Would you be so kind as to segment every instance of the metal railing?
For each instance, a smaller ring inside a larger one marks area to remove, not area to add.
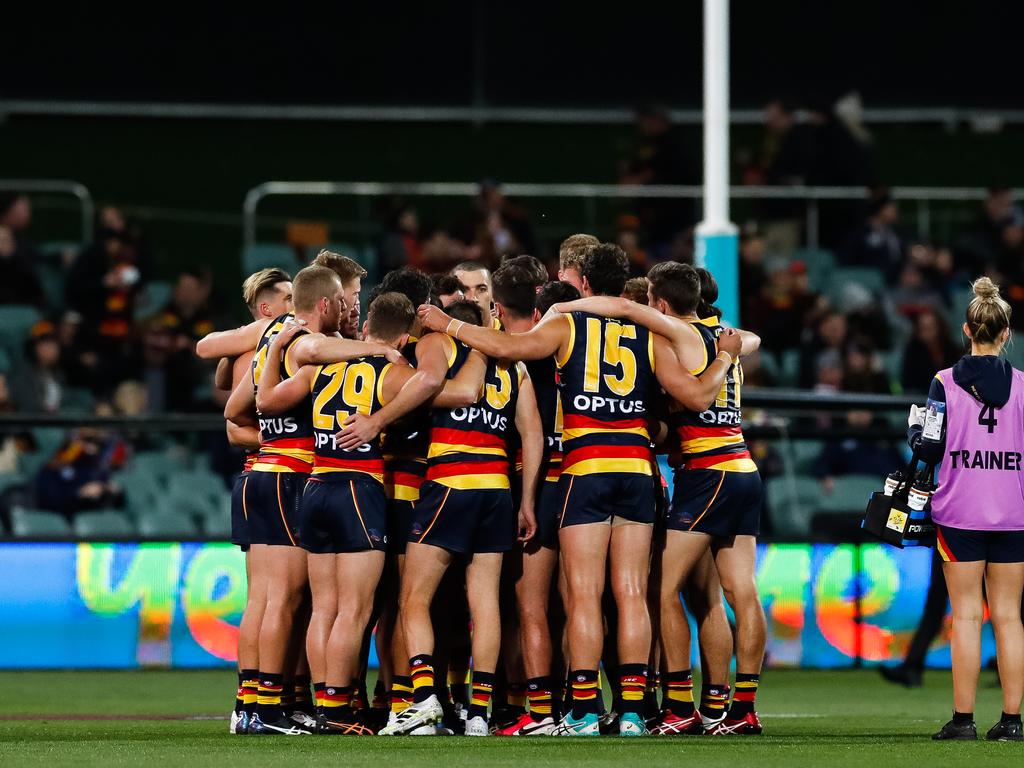
[[[81,242],[86,243],[92,241],[95,210],[95,205],[91,194],[85,186],[78,182],[67,180],[15,179],[0,179],[0,191],[21,192],[28,194],[41,194],[50,193],[71,195],[79,201],[80,207],[81,229]]]
[[[267,181],[249,190],[243,204],[243,235],[245,248],[257,243],[257,208],[265,198],[273,196],[351,196],[362,200],[382,196],[471,198],[479,193],[479,184],[472,182],[393,182]],[[502,185],[503,192],[510,196],[524,198],[578,198],[584,204],[584,220],[579,224],[592,231],[597,224],[596,201],[602,199],[675,199],[698,200],[704,195],[702,186],[664,185],[635,185],[548,183],[507,183]],[[779,186],[732,186],[729,197],[739,200],[793,200],[806,202],[805,233],[808,247],[817,249],[819,241],[819,204],[823,201],[864,201],[868,193],[861,187]],[[983,201],[989,192],[981,187],[924,187],[896,186],[889,190],[894,199],[915,202],[918,233],[929,235],[932,218],[931,204],[935,202],[958,202]],[[361,215],[369,216],[369,206],[363,206]],[[1024,190],[1014,190],[1014,194],[1021,194]]]
[[[584,125],[632,124],[636,118],[635,110],[627,107],[569,108],[530,106],[432,106],[420,105],[398,106],[350,105],[254,104],[169,102],[63,101],[27,99],[0,100],[0,116],[27,116],[243,120],[366,122],[466,122],[474,124],[497,123]],[[1024,109],[944,107],[866,108],[861,113],[866,125],[928,124],[949,127],[964,124],[984,129],[1024,123]],[[731,109],[729,122],[733,125],[763,125],[764,109]],[[703,125],[703,110],[678,108],[669,110],[671,121],[678,125]],[[807,112],[798,109],[797,120],[806,120]]]

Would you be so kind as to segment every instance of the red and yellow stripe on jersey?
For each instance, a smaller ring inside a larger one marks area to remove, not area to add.
[[[535,392],[545,441],[544,449],[543,478],[546,482],[557,482],[561,474],[563,454],[562,448],[563,416],[560,394],[560,376],[553,358],[546,358],[541,360],[525,362]]]
[[[758,471],[745,442],[741,426],[741,390],[743,382],[742,365],[736,361],[729,370],[721,390],[712,405],[705,411],[697,413],[681,408],[670,413],[670,421],[681,443],[681,452],[686,469],[711,469],[746,473]],[[691,372],[696,376],[704,372],[717,353],[717,340],[722,328],[716,316],[691,323],[691,327],[700,335],[706,356],[703,365]]]
[[[507,438],[513,426],[518,393],[522,378],[522,368],[518,365],[505,365],[493,360],[488,360],[483,394],[475,404],[467,408],[434,409],[432,417],[431,441],[427,456],[427,479],[453,489],[510,489]],[[456,341],[457,359],[448,374],[449,379],[456,374],[468,355],[468,348]]]
[[[258,450],[256,451],[247,451],[245,457],[242,473],[246,473],[250,472],[258,456]]]
[[[280,415],[266,416],[259,414],[261,444],[257,458],[252,467],[253,472],[310,473],[313,463],[313,431],[311,413],[311,398],[304,398],[299,404]],[[293,316],[286,314],[278,317],[267,328],[260,339],[253,360],[252,377],[254,389],[258,384],[264,367],[271,361],[267,360],[270,345],[274,337]],[[296,374],[287,363],[286,347],[279,361],[281,379],[286,380]],[[301,335],[309,332],[304,330],[293,338],[289,345]]]
[[[385,470],[384,475],[385,494],[388,499],[411,502],[417,501],[426,475],[426,456],[430,437],[431,421],[430,406],[423,405],[388,427],[382,438],[382,446]],[[417,366],[416,350],[418,339],[412,336],[401,352],[413,367]],[[449,367],[454,361],[454,345],[449,350],[448,361]]]
[[[385,468],[380,436],[351,450],[345,450],[336,446],[335,436],[349,416],[357,412],[368,416],[384,406],[383,385],[392,365],[384,356],[372,356],[319,367],[311,385],[311,392],[313,400],[312,413],[315,441],[315,454],[312,474],[322,481],[349,480],[354,472],[383,483]]]
[[[561,473],[571,475],[586,475],[604,473],[627,473],[652,475],[652,456],[647,425],[647,397],[655,383],[653,337],[644,327],[583,312],[574,312],[565,316],[570,328],[570,342],[564,358],[556,361],[560,380],[560,401],[563,417],[561,436],[563,451]]]

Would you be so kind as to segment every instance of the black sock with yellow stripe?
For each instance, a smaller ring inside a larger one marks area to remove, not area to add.
[[[254,669],[248,669],[241,672],[243,697],[243,710],[251,715],[256,711],[258,695],[259,681],[259,671]]]
[[[307,713],[311,713],[314,709],[314,705],[310,690],[311,682],[311,677],[308,675],[296,675],[293,683],[294,699],[294,706],[296,710],[300,710]]]
[[[471,697],[467,717],[471,719],[478,716],[488,720],[488,711],[492,696],[495,682],[495,673],[478,671],[474,670],[472,676]]]
[[[313,684],[314,696],[314,702],[317,714],[322,714],[323,704],[323,693],[326,687],[326,683],[322,682],[317,682]]]
[[[413,686],[413,703],[418,704],[426,700],[435,693],[433,658],[430,654],[421,654],[410,659],[410,667]]]
[[[527,681],[526,691],[529,702],[531,718],[536,722],[552,716],[553,702],[552,679],[549,675],[544,677],[532,678]]]
[[[392,687],[390,697],[390,706],[393,713],[397,714],[408,708],[413,702],[413,685],[411,676],[395,676],[392,683]]]
[[[631,713],[642,715],[647,679],[647,665],[642,663],[632,663],[628,664],[619,664],[621,713]]]
[[[259,678],[257,701],[257,712],[264,722],[275,720],[282,716],[282,706],[283,674],[278,674],[261,672]]]
[[[527,687],[525,682],[509,682],[507,689],[507,706],[516,717],[526,713]]]
[[[598,670],[574,670],[571,674],[572,696],[572,716],[577,719],[581,718],[587,714],[599,714],[598,693]]]
[[[374,687],[371,705],[371,709],[387,709],[389,705],[388,695],[382,677],[378,677]]]
[[[236,696],[234,708],[234,713],[240,713],[244,711],[244,695],[245,691],[244,686],[245,675],[242,671],[238,671],[238,683],[236,691]]]
[[[351,686],[331,686],[329,685],[325,687],[322,698],[323,702],[323,714],[329,720],[335,720],[340,716],[342,712],[347,712],[351,707],[353,690]]]
[[[662,704],[664,709],[679,717],[688,717],[693,715],[695,710],[694,704],[692,671],[688,669],[680,671],[670,672],[663,678],[663,699]]]
[[[702,691],[700,711],[704,718],[712,720],[717,720],[722,718],[725,713],[725,708],[728,702],[729,696],[729,686],[726,684],[702,683]]]
[[[754,711],[757,691],[759,684],[759,674],[736,673],[735,690],[732,703],[729,709],[730,718],[742,718],[747,714]]]

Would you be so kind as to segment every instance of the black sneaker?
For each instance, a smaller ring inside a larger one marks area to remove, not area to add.
[[[908,688],[916,688],[921,687],[923,679],[923,674],[921,670],[912,669],[903,664],[890,667],[879,667],[879,670],[884,679],[892,683],[902,685]]]
[[[299,724],[285,717],[282,712],[277,718],[264,720],[259,713],[252,715],[247,733],[261,735],[277,735],[294,736],[311,735],[315,733],[313,729]]]
[[[990,741],[1024,741],[1024,733],[1021,722],[999,720],[986,734],[986,739]]]
[[[951,720],[944,725],[940,730],[932,736],[932,740],[977,740],[977,733],[974,721],[962,724],[956,724]]]

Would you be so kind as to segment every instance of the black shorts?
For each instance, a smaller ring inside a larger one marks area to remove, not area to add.
[[[539,485],[535,507],[537,530],[533,540],[543,547],[557,548],[558,542],[559,516],[561,509],[560,503],[561,499],[558,483],[554,481],[550,482],[542,480]]]
[[[415,502],[390,498],[387,502],[387,551],[391,554],[404,555],[413,523]]]
[[[245,483],[250,473],[241,473],[236,477],[232,487],[231,504],[231,543],[240,547],[243,552],[249,550],[249,535],[246,506],[244,496]]]
[[[762,501],[762,481],[758,472],[737,472],[712,469],[695,469],[676,471],[674,492],[666,521],[668,530],[699,532],[719,537],[729,537],[739,535],[758,536]]]
[[[588,475],[562,475],[558,484],[558,511],[560,528],[582,524],[628,522],[650,524],[654,523],[656,512],[656,500],[652,476],[635,473],[599,473]]]
[[[306,485],[302,501],[299,540],[302,547],[312,554],[337,554],[373,550],[384,551],[387,546],[386,500],[383,484],[371,479],[333,477],[329,480],[310,479]]]
[[[495,553],[511,550],[517,539],[518,518],[512,504],[511,492],[506,489],[467,490],[450,488],[427,480],[422,486],[419,500],[415,504],[409,542],[429,544],[458,554]]]
[[[304,487],[309,475],[287,472],[262,472],[252,471],[244,485],[243,502],[246,509],[250,544],[298,546],[300,504]]]
[[[944,562],[974,562],[983,561],[993,563],[1024,563],[1024,531],[976,531],[954,528],[939,524],[936,528],[936,548]]]

